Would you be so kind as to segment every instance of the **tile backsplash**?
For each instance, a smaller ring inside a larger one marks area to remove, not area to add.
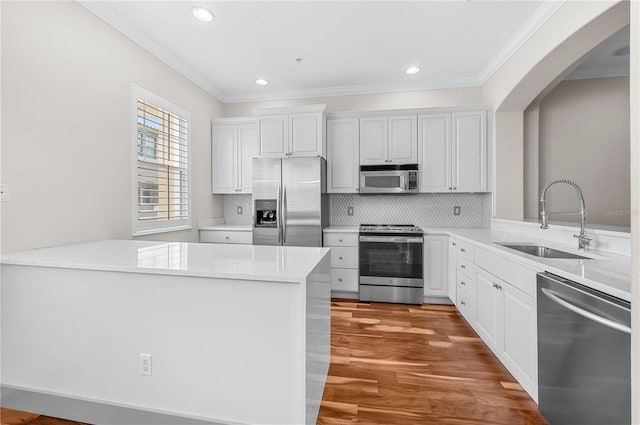
[[[425,227],[487,227],[491,217],[484,217],[486,209],[485,202],[491,202],[490,194],[427,194],[405,195],[380,195],[330,194],[331,225],[358,225],[363,223],[382,224],[413,224]],[[460,206],[460,215],[454,215],[454,206]],[[353,216],[348,216],[348,207],[353,207]]]
[[[414,224],[424,227],[489,227],[491,207],[491,194],[448,194],[387,195],[329,194],[330,216],[330,225],[358,225],[362,223],[389,224]],[[252,195],[224,195],[224,216],[226,224],[252,224]],[[460,206],[460,215],[454,215],[454,206]],[[353,206],[353,215],[348,215],[348,208]],[[242,214],[238,214],[238,207],[242,207]]]

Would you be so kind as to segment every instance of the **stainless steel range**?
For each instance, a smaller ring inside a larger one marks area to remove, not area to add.
[[[422,304],[424,291],[423,268],[423,230],[413,225],[383,225],[361,224],[359,231],[359,267],[360,271],[359,286],[359,300],[366,301],[413,304]]]

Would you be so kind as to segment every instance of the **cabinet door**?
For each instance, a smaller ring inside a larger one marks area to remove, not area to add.
[[[238,141],[240,161],[240,169],[238,174],[240,178],[240,181],[238,185],[241,193],[252,193],[252,176],[253,158],[258,156],[258,145],[257,124],[242,124],[238,126]]]
[[[448,292],[448,237],[437,235],[426,235],[424,238],[424,274],[424,296],[448,297]]]
[[[495,277],[483,270],[479,269],[476,275],[476,324],[475,329],[487,345],[497,354],[501,351],[501,339],[503,323],[503,309],[502,290],[498,288],[498,284]]]
[[[359,189],[359,124],[358,119],[336,119],[327,121],[327,126],[328,150],[328,193],[357,193]]]
[[[502,356],[509,369],[528,392],[536,399],[537,393],[537,325],[536,302],[534,298],[508,284],[503,286],[504,300],[504,336]]]
[[[307,113],[305,114],[294,114],[289,117],[289,126],[291,130],[291,137],[289,154],[292,156],[301,156],[305,157],[314,156],[324,156],[323,147],[322,114],[316,113]]]
[[[218,125],[213,127],[212,156],[212,193],[220,194],[229,193],[237,193],[238,173],[237,136],[237,125]]]
[[[388,163],[387,124],[387,117],[376,117],[372,118],[360,118],[360,165],[379,164],[383,164]]]
[[[417,153],[417,116],[412,115],[408,116],[390,116],[388,119],[389,132],[388,137],[388,156],[389,162],[398,164],[417,163],[418,156]]]
[[[486,111],[473,112],[452,113],[453,129],[453,141],[452,146],[453,164],[453,178],[452,185],[454,190],[458,192],[485,192],[487,187],[486,166],[487,159],[486,138]]]
[[[449,238],[448,263],[448,295],[451,301],[456,305],[456,284],[457,252],[458,248],[457,243],[455,239]]]
[[[259,122],[260,128],[260,157],[266,157],[278,158],[286,156],[289,152],[288,115],[274,115],[261,117]]]
[[[439,114],[437,115],[423,115],[419,117],[419,137],[418,148],[419,156],[418,160],[419,168],[419,173],[421,177],[419,187],[419,192],[448,192],[452,190],[451,179],[451,139],[450,135],[451,121],[451,114]]]

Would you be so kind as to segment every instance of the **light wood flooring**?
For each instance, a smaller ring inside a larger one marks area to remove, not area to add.
[[[433,305],[414,306],[394,304],[363,303],[347,300],[332,300],[331,364],[318,419],[317,425],[377,424],[466,425],[476,424],[499,425],[547,425],[546,421],[539,415],[536,404],[520,386],[484,344],[453,306]],[[83,425],[74,422],[0,408],[1,425]]]

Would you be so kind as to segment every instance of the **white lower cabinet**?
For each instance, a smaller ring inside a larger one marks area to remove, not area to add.
[[[424,291],[425,302],[441,302],[448,297],[448,237],[444,235],[425,235],[423,247],[424,257],[423,265]]]
[[[478,246],[472,248],[473,255],[460,255],[471,250],[469,244],[452,238],[449,245],[450,258],[449,263],[450,269],[455,261],[456,283],[456,306],[461,313],[487,345],[528,393],[537,401],[537,315],[535,293],[536,275],[538,271],[515,262],[504,256]]]
[[[252,244],[252,232],[250,231],[217,230],[200,230],[200,243],[216,243],[239,244]]]
[[[330,232],[324,231],[324,246],[331,248],[331,284],[332,296],[343,298],[358,298],[359,283],[358,260],[358,235],[357,231],[351,232]]]

